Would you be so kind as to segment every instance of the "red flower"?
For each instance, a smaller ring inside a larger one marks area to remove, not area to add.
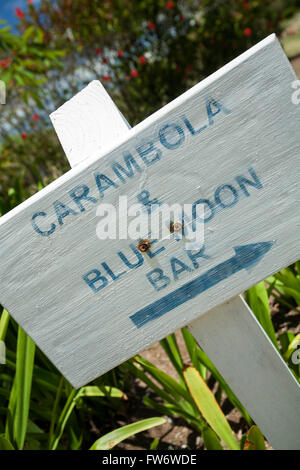
[[[103,77],[104,81],[110,81],[111,77],[108,75],[104,75]]]
[[[33,3],[33,0],[27,0],[27,4],[30,5]]]
[[[26,132],[22,132],[21,135],[22,139],[24,140],[28,139],[26,138],[28,137]]]
[[[251,28],[247,27],[246,29],[245,27],[244,34],[245,36],[249,36],[253,33],[252,32]]]
[[[19,7],[15,7],[15,12],[16,16],[20,19],[24,17],[24,13]]]
[[[96,48],[95,50],[95,54],[98,55],[102,54],[100,53],[102,52],[100,48]],[[79,43],[79,40],[78,41]]]
[[[175,69],[177,72],[181,72],[182,70],[182,68],[180,66],[176,65]]]
[[[296,33],[297,32],[293,29],[292,29],[288,31],[288,34],[291,35],[295,35]]]
[[[117,56],[119,57],[123,57],[124,54],[122,50],[118,50],[117,52]]]
[[[108,59],[105,57],[103,57],[102,62],[103,64],[107,64],[108,63]]]
[[[1,63],[0,62],[2,68],[5,68],[8,64],[6,60],[2,60]]]
[[[243,4],[243,8],[246,9],[250,8],[249,7],[249,3],[248,2],[244,2]]]
[[[132,77],[137,78],[139,74],[138,75],[138,71],[135,69],[134,69],[130,71],[130,73]]]
[[[150,21],[148,23],[148,28],[152,31],[156,29],[156,26],[154,22]]]
[[[174,7],[174,3],[172,1],[168,1],[166,4],[166,8],[169,10],[173,9]]]
[[[32,117],[32,118],[34,121],[38,121],[39,119],[39,118],[38,114],[34,114]]]
[[[146,64],[147,60],[145,56],[144,57],[143,55],[139,57],[139,61],[141,65]]]

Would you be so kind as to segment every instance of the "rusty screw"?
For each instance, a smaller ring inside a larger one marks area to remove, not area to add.
[[[170,231],[171,233],[176,232],[181,232],[183,227],[181,223],[179,222],[173,222],[172,224],[171,222]]]
[[[151,244],[149,240],[140,240],[138,244],[138,249],[142,252],[146,252],[151,246]]]

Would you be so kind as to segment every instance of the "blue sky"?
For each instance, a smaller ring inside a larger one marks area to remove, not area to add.
[[[14,25],[16,23],[17,19],[14,11],[15,7],[19,7],[24,10],[27,8],[27,0],[0,0],[0,19],[2,20],[6,20],[10,25]],[[34,3],[37,3],[41,0],[34,0]]]

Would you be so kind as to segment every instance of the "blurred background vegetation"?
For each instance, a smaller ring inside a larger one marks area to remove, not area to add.
[[[7,86],[6,105],[0,105],[0,216],[68,170],[69,166],[50,122],[48,115],[95,78],[100,80],[130,123],[134,125],[271,33],[277,33],[288,55],[295,59],[300,53],[300,25],[299,0],[184,0],[178,1],[154,0],[40,0],[20,1],[20,7],[11,2],[17,22],[13,30],[4,22],[0,22],[0,78]],[[225,448],[236,448],[236,443],[228,434],[225,423],[222,435],[216,435],[214,423],[206,422],[205,405],[191,399],[191,384],[195,378],[184,371],[181,344],[188,353],[188,361],[198,373],[196,381],[210,382],[217,402],[224,406],[224,393],[231,409],[238,410],[239,424],[234,430],[240,445],[245,447],[246,435],[252,423],[249,416],[205,354],[193,341],[184,329],[180,337],[172,336],[162,342],[167,359],[177,374],[178,382],[139,356],[102,377],[91,387],[75,392],[43,355],[40,351],[35,351],[30,341],[4,310],[0,322],[0,339],[6,339],[8,351],[8,364],[0,369],[0,431],[3,435],[2,447],[12,445],[16,448],[88,448],[99,435],[116,428],[116,423],[127,424],[135,414],[128,396],[140,393],[133,384],[137,379],[147,387],[138,398],[148,408],[154,408],[158,416],[181,417],[187,427],[201,437],[195,447],[218,448],[225,443]],[[290,358],[296,347],[299,319],[300,293],[300,265],[296,264],[249,291],[245,297],[298,379],[299,367],[292,364]],[[291,325],[271,322],[271,314],[276,308],[280,315],[293,313]],[[29,388],[23,390],[21,370],[26,371]],[[160,448],[160,435],[156,434],[150,447]],[[257,442],[261,444],[255,428],[251,428]],[[173,447],[180,445],[174,438]],[[15,395],[19,385],[21,394]]]

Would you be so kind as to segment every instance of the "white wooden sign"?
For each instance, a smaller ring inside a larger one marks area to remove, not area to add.
[[[1,284],[0,300],[73,384],[79,386],[88,381],[223,302],[299,257],[300,245],[296,235],[300,221],[295,207],[300,192],[297,183],[299,168],[297,155],[300,145],[296,130],[299,125],[299,110],[291,102],[290,84],[295,77],[277,41],[271,36],[130,131],[118,144],[84,162],[0,220]],[[165,203],[196,203],[200,200],[206,204],[205,244],[202,250],[186,252],[183,240],[152,241],[151,249],[143,254],[128,240],[99,240],[96,235],[97,222],[96,207],[101,203],[111,202],[117,205],[119,195],[126,195],[134,202],[142,194]],[[61,140],[69,154],[67,132]],[[52,119],[57,128],[60,114],[58,110]],[[75,164],[81,159],[74,152]]]

